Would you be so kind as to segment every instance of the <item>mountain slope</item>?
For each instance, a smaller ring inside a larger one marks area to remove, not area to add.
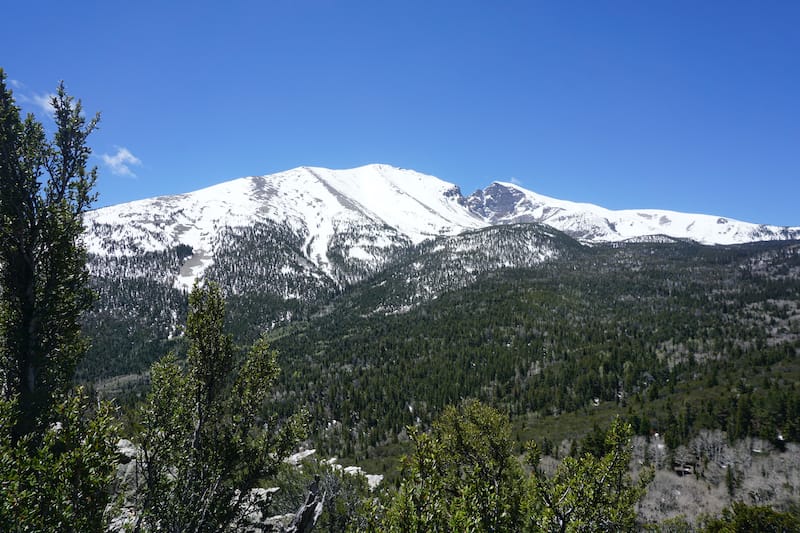
[[[360,228],[359,236],[385,234],[416,244],[428,238],[499,224],[533,222],[547,224],[585,242],[609,242],[662,234],[675,238],[692,240],[705,244],[735,244],[754,241],[794,239],[800,237],[800,227],[783,227],[754,224],[717,216],[648,209],[614,211],[591,204],[560,200],[541,195],[512,184],[497,182],[464,198],[457,186],[428,175],[384,165],[369,165],[347,170],[302,167],[270,175],[241,178],[189,193],[142,200],[99,209],[86,215],[87,240],[91,253],[116,255],[164,250],[184,243],[196,250],[212,254],[217,231],[223,227],[246,227],[258,222],[285,224],[304,240],[303,253],[315,264],[322,267],[329,263],[328,252],[334,236],[347,229]],[[385,246],[379,239],[355,240],[350,243],[349,256],[356,258],[372,258],[364,247]]]
[[[541,232],[537,239],[562,251],[559,255],[527,267],[486,270],[469,283],[424,300],[402,313],[364,312],[381,302],[400,303],[399,293],[413,296],[435,276],[455,275],[459,269],[440,269],[430,254],[408,259],[333,300],[330,311],[273,331],[271,336],[285,370],[280,377],[288,407],[312,398],[317,444],[333,455],[342,454],[349,444],[364,452],[392,440],[406,426],[432,420],[440,409],[468,397],[477,397],[515,415],[537,413],[529,422],[535,426],[547,415],[588,411],[602,404],[623,413],[626,405],[649,420],[639,431],[668,433],[676,442],[700,428],[726,428],[737,411],[737,400],[747,392],[765,404],[751,430],[774,438],[778,429],[800,435],[796,417],[766,415],[769,408],[779,412],[787,394],[800,410],[800,391],[796,378],[800,369],[800,243],[773,242],[713,247],[684,242],[567,248],[558,245],[559,234]],[[511,226],[468,233],[469,239],[488,244],[493,238],[516,239]],[[438,239],[431,247],[461,247],[461,236]],[[431,260],[418,279],[414,279],[415,263]],[[659,402],[671,395],[675,411]],[[677,426],[682,412],[688,417],[679,433]]]
[[[95,276],[157,277],[176,289],[188,289],[196,278],[210,273],[227,281],[229,294],[266,290],[278,298],[309,300],[344,288],[379,273],[414,247],[441,236],[451,236],[495,226],[531,222],[548,225],[584,243],[694,241],[705,244],[735,244],[765,240],[800,239],[800,229],[752,224],[709,215],[698,215],[659,210],[609,210],[598,206],[553,199],[507,183],[495,183],[464,198],[457,186],[428,175],[381,164],[343,170],[303,167],[270,175],[241,178],[186,194],[158,197],[99,209],[86,214],[86,240],[92,259],[90,263]],[[496,246],[517,246],[499,241]]]
[[[444,236],[423,242],[407,252],[392,265],[354,288],[350,297],[351,301],[357,302],[358,312],[364,314],[392,314],[406,311],[430,299],[436,299],[439,295],[468,286],[487,273],[506,269],[534,268],[548,262],[565,259],[581,252],[584,248],[577,241],[547,226],[536,224],[508,224],[468,231],[452,236]]]
[[[559,200],[532,192],[510,183],[495,182],[485,189],[477,191],[466,200],[469,208],[492,224],[535,222],[549,225],[582,241],[591,243],[639,240],[647,236],[664,235],[672,238],[692,240],[702,244],[738,244],[755,241],[800,239],[800,227],[790,228],[749,223],[711,215],[682,213],[673,211],[648,209],[612,210],[591,204]]]
[[[457,188],[434,177],[381,165],[371,165],[343,171],[303,167],[267,176],[241,178],[187,194],[154,198],[104,208],[88,213],[85,221],[87,229],[86,240],[90,253],[101,256],[135,255],[166,250],[182,245],[191,247],[193,257],[184,266],[175,280],[176,285],[186,287],[212,264],[221,245],[220,232],[225,228],[245,228],[260,224],[281,229],[291,235],[293,243],[306,261],[339,283],[350,282],[364,273],[377,270],[396,248],[405,248],[433,236],[456,233],[485,225],[484,221],[463,206],[463,198]],[[353,276],[342,266],[352,262],[361,273]]]

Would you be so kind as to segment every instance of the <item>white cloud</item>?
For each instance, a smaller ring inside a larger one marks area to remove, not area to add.
[[[131,170],[130,166],[140,166],[142,162],[126,148],[122,147],[117,147],[117,151],[114,155],[102,154],[100,156],[105,165],[109,167],[114,175],[132,177],[136,177],[135,173]]]
[[[56,95],[52,93],[38,94],[29,92],[25,83],[16,79],[8,79],[10,85],[15,91],[14,96],[18,105],[25,107],[24,104],[28,104],[31,107],[35,108],[34,111],[41,112],[52,118],[54,114],[54,109],[52,105],[52,100]]]
[[[519,186],[523,186],[523,184],[522,180],[512,176],[510,179],[510,181],[511,183]]]
[[[17,98],[20,103],[26,104],[31,104],[47,115],[52,117],[54,113],[54,109],[52,105],[52,99],[55,95],[51,93],[41,95],[35,93],[31,95],[20,94]]]
[[[52,100],[55,95],[51,93],[43,95],[34,94],[31,98],[31,102],[39,108],[48,115],[51,116],[54,114],[54,108],[52,104]]]

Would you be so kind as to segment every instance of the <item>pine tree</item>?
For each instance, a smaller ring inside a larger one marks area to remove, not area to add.
[[[630,479],[629,466],[632,450],[630,442],[632,431],[630,425],[616,418],[606,434],[603,455],[598,456],[587,453],[578,458],[566,457],[552,476],[545,475],[539,464],[541,454],[536,443],[529,444],[528,462],[533,469],[531,477],[530,494],[529,529],[533,531],[635,531],[635,505],[644,494],[648,483],[652,480],[653,472],[649,470],[642,471],[637,481]]]
[[[510,422],[506,416],[475,400],[467,400],[459,409],[449,406],[434,424],[431,434],[424,434],[411,427],[410,436],[415,446],[414,452],[406,461],[405,476],[398,492],[389,505],[384,530],[392,531],[519,531],[522,521],[522,500],[524,481],[521,465],[514,456]]]
[[[16,417],[16,402],[0,399],[0,530],[17,532],[66,531],[98,532],[105,531],[110,518],[111,486],[115,478],[117,450],[117,423],[112,405],[108,402],[94,402],[80,389],[53,407],[53,424],[41,432],[27,434],[13,444],[11,430]]]
[[[80,389],[69,395],[75,366],[88,345],[81,334],[80,315],[89,308],[94,298],[88,286],[85,251],[81,243],[82,216],[95,197],[90,193],[96,177],[96,170],[85,171],[90,151],[85,140],[97,124],[97,116],[86,123],[80,102],[67,95],[62,82],[52,100],[56,130],[52,141],[47,140],[43,126],[30,114],[23,123],[10,90],[6,86],[4,72],[0,68],[0,531],[103,531],[108,520],[109,489],[115,473],[116,429],[113,406],[106,402],[95,403]]]
[[[6,400],[17,398],[18,412],[13,431],[15,440],[47,425],[49,411],[69,390],[77,361],[86,351],[87,343],[81,335],[80,317],[93,303],[93,295],[89,288],[85,249],[81,242],[83,214],[96,197],[91,191],[96,178],[96,168],[87,172],[86,166],[90,152],[85,140],[97,125],[99,115],[86,122],[80,102],[67,95],[62,82],[51,102],[56,130],[52,142],[47,139],[42,125],[31,114],[22,122],[11,92],[6,86],[4,72],[0,69],[0,306],[0,372],[2,395]]]
[[[152,389],[141,412],[143,430],[138,437],[141,454],[138,462],[141,483],[137,491],[139,512],[135,530],[196,532],[219,531],[238,525],[246,524],[251,513],[265,511],[269,503],[268,494],[251,492],[263,481],[275,475],[280,464],[296,444],[303,432],[303,415],[297,415],[282,424],[272,416],[265,415],[263,408],[278,372],[275,353],[263,339],[255,342],[241,364],[230,336],[224,333],[225,306],[219,285],[209,283],[204,285],[196,284],[190,295],[186,332],[189,348],[185,368],[172,355],[152,366]]]

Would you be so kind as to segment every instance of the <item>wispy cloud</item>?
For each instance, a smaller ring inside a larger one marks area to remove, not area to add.
[[[117,151],[114,155],[105,154],[101,154],[100,157],[106,166],[108,166],[114,175],[130,177],[136,177],[135,173],[131,170],[131,166],[141,166],[141,160],[132,154],[127,148],[121,147],[117,147]]]
[[[30,104],[39,111],[44,113],[48,116],[52,117],[54,113],[54,109],[52,105],[52,99],[55,95],[51,93],[43,94],[38,94],[34,93],[29,95],[23,94],[19,94],[17,97],[18,102],[22,104]],[[17,83],[21,87],[23,87],[22,83],[18,82]]]
[[[523,181],[513,176],[509,178],[511,183],[519,186],[523,186]]]
[[[51,93],[38,94],[29,92],[25,83],[16,79],[8,79],[9,84],[15,91],[14,97],[18,105],[25,107],[32,107],[34,112],[41,112],[51,118],[54,114],[54,109],[52,105],[52,99],[55,95]]]

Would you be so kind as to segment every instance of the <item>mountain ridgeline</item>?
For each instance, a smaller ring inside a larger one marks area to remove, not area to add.
[[[345,171],[301,168],[269,176],[238,179],[193,193],[127,203],[90,212],[85,221],[93,284],[101,298],[84,323],[94,344],[78,375],[112,395],[137,391],[151,363],[171,350],[182,353],[187,289],[198,276],[218,281],[227,292],[229,328],[238,342],[248,343],[266,331],[280,354],[281,373],[275,404],[281,413],[307,404],[313,420],[313,441],[327,453],[364,460],[384,453],[402,438],[406,424],[429,423],[445,406],[473,396],[513,414],[521,437],[545,417],[602,410],[608,405],[627,414],[642,435],[655,430],[669,435],[671,446],[686,442],[700,429],[722,429],[733,435],[800,440],[800,364],[800,229],[751,224],[714,216],[647,210],[613,211],[544,197],[510,184],[496,183],[465,198],[454,185],[408,170],[374,165]]]

